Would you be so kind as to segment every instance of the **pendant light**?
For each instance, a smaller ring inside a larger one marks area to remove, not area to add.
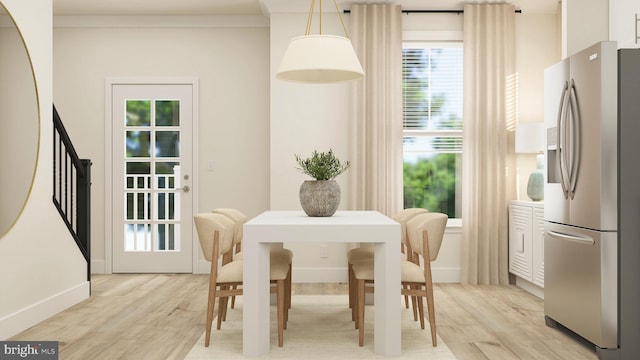
[[[291,40],[276,74],[276,78],[287,81],[305,83],[333,83],[349,81],[359,79],[364,76],[364,72],[353,47],[348,37],[347,31],[335,0],[333,1],[346,37],[322,34],[322,0],[319,1],[320,35],[311,35],[310,31],[315,5],[315,0],[311,1],[305,35],[297,37]]]

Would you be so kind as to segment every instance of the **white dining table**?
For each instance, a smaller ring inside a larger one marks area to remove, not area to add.
[[[374,352],[386,356],[397,356],[401,355],[400,290],[400,252],[401,230],[400,225],[387,216],[375,211],[337,211],[332,217],[309,217],[302,211],[266,211],[245,223],[242,249],[244,262],[243,285],[243,355],[248,356],[257,356],[270,353],[270,308],[269,278],[270,244],[275,243],[315,243],[319,242],[336,243],[373,243],[375,250],[374,335]],[[354,332],[353,345],[358,346],[357,332]]]

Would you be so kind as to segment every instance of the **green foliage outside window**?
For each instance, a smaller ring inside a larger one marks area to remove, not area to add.
[[[404,159],[403,170],[404,192],[404,208],[414,207],[425,208],[430,211],[446,213],[451,218],[459,218],[460,214],[456,214],[459,187],[457,183],[461,181],[460,172],[462,140],[461,134],[462,126],[462,48],[425,48],[403,48],[403,97]],[[439,132],[445,131],[446,135]]]
[[[456,218],[456,162],[460,154],[439,154],[429,158],[424,158],[420,159],[416,162],[411,162],[405,161],[403,166],[404,186],[404,208],[425,208],[433,212],[439,212],[446,213],[451,218]]]

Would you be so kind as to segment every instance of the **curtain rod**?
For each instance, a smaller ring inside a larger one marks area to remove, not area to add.
[[[463,10],[401,10],[401,12],[405,14],[418,13],[450,13],[461,14],[465,11]],[[522,11],[523,10],[517,9],[516,8],[515,13],[521,13]],[[348,14],[350,13],[350,10],[344,10],[343,13]]]

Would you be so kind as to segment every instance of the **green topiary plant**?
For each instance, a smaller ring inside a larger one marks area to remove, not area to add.
[[[331,148],[327,153],[323,152],[320,153],[314,150],[310,158],[302,159],[300,155],[295,154],[295,158],[299,166],[298,168],[301,172],[310,176],[318,180],[332,180],[336,177],[341,174],[349,168],[351,162],[347,161],[341,162],[334,154]]]

